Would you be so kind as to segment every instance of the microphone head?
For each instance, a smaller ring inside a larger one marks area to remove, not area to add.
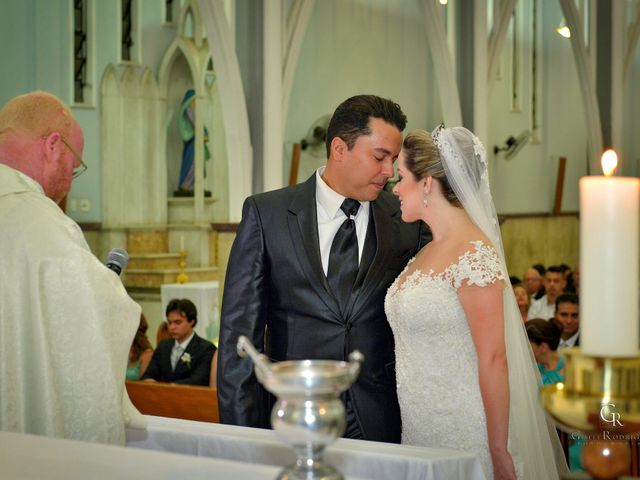
[[[114,248],[108,253],[106,265],[117,273],[119,274],[123,269],[125,269],[128,263],[128,254],[126,250],[119,248]]]

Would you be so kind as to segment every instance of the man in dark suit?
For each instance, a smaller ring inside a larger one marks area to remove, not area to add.
[[[173,299],[167,304],[166,312],[168,327],[168,331],[172,338],[159,343],[141,380],[157,381],[182,384],[201,385],[208,386],[209,382],[212,359],[215,349],[214,345],[198,336],[193,330],[197,322],[197,311],[195,306],[189,299]]]
[[[362,352],[365,358],[359,377],[344,396],[347,415],[346,437],[391,442],[400,442],[401,423],[396,392],[393,336],[384,312],[384,300],[387,289],[419,247],[424,229],[419,224],[407,225],[401,221],[398,200],[382,188],[393,174],[393,163],[400,152],[406,117],[394,102],[371,95],[360,95],[346,100],[336,109],[328,127],[326,145],[328,160],[306,183],[249,197],[243,207],[243,215],[231,253],[226,276],[222,308],[218,366],[218,398],[222,423],[268,428],[272,399],[256,381],[251,360],[237,357],[236,346],[238,335],[247,335],[257,349],[275,361],[307,359],[345,360],[354,349]]]
[[[580,345],[580,339],[579,296],[573,293],[564,293],[557,297],[556,304],[555,317],[562,326],[562,333],[558,349],[576,347]]]

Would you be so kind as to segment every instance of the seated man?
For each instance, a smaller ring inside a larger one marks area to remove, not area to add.
[[[166,313],[169,333],[172,338],[160,342],[155,350],[142,380],[209,386],[212,358],[216,349],[213,344],[199,337],[193,330],[197,322],[197,311],[195,306],[189,299],[173,299],[167,304]]]
[[[556,301],[556,308],[555,317],[559,322],[563,328],[559,345],[559,349],[575,347],[580,345],[580,321],[579,314],[580,310],[579,305],[579,297],[571,293],[567,293],[559,296]]]
[[[556,300],[563,292],[566,286],[566,282],[560,266],[551,266],[546,271],[544,279],[545,295],[538,300],[532,301],[528,313],[528,320],[536,318],[541,318],[547,320],[554,318],[556,307]]]

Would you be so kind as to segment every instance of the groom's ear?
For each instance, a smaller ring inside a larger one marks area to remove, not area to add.
[[[332,140],[330,146],[330,152],[336,160],[341,160],[348,148],[347,144],[341,138],[336,136]]]

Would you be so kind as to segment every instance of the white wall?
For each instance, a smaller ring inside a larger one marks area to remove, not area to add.
[[[416,2],[389,0],[353,1],[334,0],[316,1],[300,55],[298,67],[294,80],[285,132],[285,146],[284,179],[288,178],[290,164],[291,144],[302,140],[310,126],[317,118],[334,110],[340,102],[353,95],[367,93],[376,94],[393,100],[400,104],[408,118],[407,131],[418,128],[430,129],[442,120],[439,102],[434,93],[433,78],[429,72],[433,68],[429,57],[421,10]],[[299,181],[306,179],[317,166],[324,164],[326,154],[318,160],[303,154]]]
[[[538,16],[537,79],[537,121],[539,128],[538,142],[529,142],[512,160],[506,160],[503,153],[493,156],[493,145],[503,146],[508,136],[516,136],[526,129],[532,130],[532,112],[534,97],[532,42],[532,0],[519,1],[516,8],[522,36],[519,40],[519,109],[512,109],[513,75],[513,54],[512,33],[510,33],[501,56],[500,78],[496,80],[491,106],[490,127],[490,141],[487,150],[491,162],[492,188],[497,210],[501,213],[524,213],[551,212],[554,206],[557,171],[560,156],[567,157],[562,211],[577,211],[579,207],[578,188],[578,178],[586,173],[587,149],[585,120],[576,69],[570,42],[556,33],[555,28],[560,22],[562,15],[558,2],[538,2],[538,8],[544,7]]]
[[[623,140],[624,150],[620,158],[621,164],[621,174],[629,176],[640,176],[640,44],[636,46],[633,62],[630,66],[630,69],[625,91],[624,112],[624,125]]]

